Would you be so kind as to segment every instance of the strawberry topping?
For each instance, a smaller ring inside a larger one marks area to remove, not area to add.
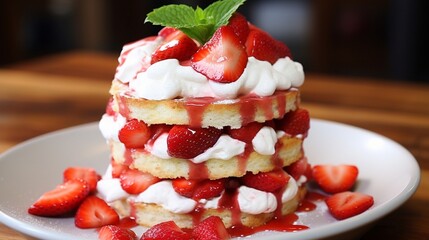
[[[119,140],[128,148],[143,148],[145,144],[149,139],[151,135],[150,132],[150,128],[142,121],[140,121],[136,119],[130,119],[119,132]]]
[[[252,122],[248,124],[237,129],[230,129],[228,132],[231,137],[238,140],[242,141],[246,143],[252,143],[252,140],[264,125],[262,123],[256,122]]]
[[[28,209],[28,213],[35,215],[42,216],[58,216],[69,213],[75,210],[87,196],[89,194],[90,190],[87,182],[80,180],[73,179],[75,180],[70,180],[58,186],[54,189],[45,193]]]
[[[136,169],[129,169],[125,171],[120,175],[120,180],[121,186],[127,193],[134,194],[138,194],[142,192],[147,189],[151,185],[160,181],[160,179],[148,173],[145,173],[140,171]]]
[[[230,239],[230,236],[227,231],[224,224],[219,216],[210,216],[201,222],[196,226],[194,228],[192,232],[192,236],[194,240],[208,240],[206,239],[215,240],[225,240]]]
[[[351,189],[355,183],[358,175],[358,168],[353,165],[317,165],[313,167],[312,174],[314,179],[323,190],[328,193],[336,193],[346,191]]]
[[[292,57],[289,48],[283,43],[273,38],[267,33],[255,27],[252,27],[249,33],[245,44],[247,53],[248,56],[252,56],[259,60],[267,61],[273,64],[280,58],[287,57],[285,56]]]
[[[116,224],[119,222],[119,217],[115,210],[110,207],[105,201],[95,196],[88,196],[79,207],[76,213],[75,218],[75,225],[80,228],[95,228],[105,226],[105,225]]]
[[[310,116],[308,111],[304,109],[301,108],[294,111],[290,112],[288,112],[284,117],[284,118],[279,121],[280,126],[279,127],[288,134],[292,135],[293,136],[300,134],[306,134],[308,131],[310,127]]]
[[[241,14],[236,12],[233,15],[230,19],[228,25],[228,26],[232,28],[234,32],[238,37],[238,38],[243,45],[244,45],[248,36],[250,30],[249,29],[248,22],[246,18]]]
[[[173,157],[180,158],[188,159],[193,158],[197,156],[215,144],[219,138],[222,132],[222,130],[211,127],[207,128],[191,128],[187,126],[175,125],[169,132],[167,139],[167,146],[169,155]]]
[[[177,59],[180,61],[189,60],[193,54],[197,51],[198,47],[196,43],[184,33],[178,30],[176,30],[167,35],[164,41],[154,52],[151,59],[151,64],[167,59]],[[167,33],[167,30],[163,30],[166,32],[162,34]]]
[[[173,179],[172,183],[174,190],[181,195],[190,198],[197,200],[204,199],[210,199],[219,196],[225,189],[225,179],[211,180],[208,179],[200,181],[194,180],[188,180],[183,178]]]
[[[91,168],[75,167],[69,167],[63,172],[63,176],[64,182],[66,182],[73,179],[79,179],[87,182],[89,186],[91,192],[95,191],[97,186],[97,182],[101,179],[101,177],[95,170]]]
[[[346,192],[337,193],[325,199],[325,201],[331,214],[337,219],[342,220],[359,214],[365,211],[371,207],[374,203],[373,197],[362,193],[354,192],[350,192],[348,191]]]
[[[296,180],[299,180],[301,176],[305,176],[307,179],[308,180],[312,179],[312,168],[308,161],[306,157],[304,157],[283,169]]]
[[[163,222],[155,225],[150,228],[144,233],[140,239],[141,240],[187,240],[191,239],[191,238],[190,234],[186,232],[181,229],[172,221],[166,221],[168,222]]]
[[[276,170],[268,172],[261,172],[257,174],[252,174],[254,173],[248,172],[242,179],[243,183],[247,186],[253,188],[263,191],[269,192],[273,192],[282,188],[287,184],[290,178],[290,176],[282,170],[280,169],[281,170]]]
[[[100,240],[137,240],[137,236],[132,230],[114,225],[107,225],[102,227],[99,231],[98,238]]]
[[[192,57],[192,68],[196,71],[204,75],[209,79],[217,82],[226,83],[235,82],[241,75],[243,73],[248,61],[246,52],[238,37],[230,26],[223,26],[217,29],[212,38],[199,49]]]

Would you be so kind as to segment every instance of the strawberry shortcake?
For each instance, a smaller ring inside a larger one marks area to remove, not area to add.
[[[97,194],[121,215],[134,217],[138,224],[149,227],[172,219],[180,228],[191,228],[210,216],[219,216],[226,227],[241,225],[249,227],[260,226],[274,218],[283,216],[295,211],[306,192],[305,184],[311,175],[311,168],[303,152],[303,143],[308,133],[310,119],[308,111],[300,107],[300,88],[304,81],[303,65],[293,60],[289,49],[285,44],[275,39],[266,32],[249,23],[245,17],[235,11],[245,1],[218,1],[204,9],[198,8],[194,10],[183,5],[168,5],[155,10],[148,15],[146,21],[165,27],[156,35],[125,45],[118,59],[119,63],[110,91],[111,98],[98,125],[111,150],[111,161],[107,171],[97,185]]]

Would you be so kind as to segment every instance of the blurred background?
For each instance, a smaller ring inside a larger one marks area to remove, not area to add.
[[[382,79],[393,79],[398,81],[429,82],[429,50],[428,9],[429,1],[423,0],[249,0],[239,10],[252,22],[288,45],[292,50],[294,59],[304,64],[306,72],[340,75],[372,77]],[[124,44],[156,33],[161,27],[144,24],[145,15],[156,7],[171,3],[181,3],[204,7],[213,1],[186,0],[176,1],[154,1],[138,0],[116,1],[94,0],[18,0],[12,1],[0,0],[0,67],[5,67],[9,65],[39,57],[76,50],[84,50],[104,52],[118,55]]]

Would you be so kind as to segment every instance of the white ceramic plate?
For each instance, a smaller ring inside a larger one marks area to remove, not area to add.
[[[307,214],[300,214],[300,221],[311,229],[293,233],[275,233],[271,232],[256,235],[251,239],[308,239],[337,238],[342,236],[351,239],[363,232],[377,220],[399,207],[414,193],[419,183],[420,171],[417,162],[409,152],[398,144],[380,135],[358,128],[333,122],[312,119],[310,133],[305,142],[305,151],[311,164],[328,163],[346,163],[358,165],[360,173],[355,191],[361,192],[372,195],[375,200],[374,206],[363,214],[341,221],[337,221],[328,214],[323,204],[314,211]],[[95,230],[83,230],[75,227],[73,218],[46,218],[38,217],[27,214],[27,208],[44,192],[53,188],[62,181],[62,171],[68,166],[90,166],[103,173],[109,162],[109,152],[104,140],[98,130],[97,123],[91,123],[43,135],[20,144],[0,155],[0,221],[8,226],[26,234],[42,239],[84,240],[89,239],[97,239],[97,234]]]

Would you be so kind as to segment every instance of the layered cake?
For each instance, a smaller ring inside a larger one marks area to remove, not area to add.
[[[193,27],[184,23],[183,6],[168,16],[169,11],[176,6],[168,6],[157,9],[148,15],[147,21],[164,26],[157,36],[153,36],[125,45],[118,59],[119,63],[110,90],[111,98],[98,125],[110,148],[111,161],[107,170],[97,186],[97,193],[122,216],[131,216],[142,226],[150,227],[159,223],[172,220],[181,228],[191,228],[209,216],[219,216],[227,227],[238,225],[253,227],[261,225],[276,217],[280,217],[295,211],[306,192],[305,184],[312,173],[302,147],[309,128],[309,113],[300,107],[300,88],[304,81],[303,65],[294,61],[287,46],[247,21],[245,17],[234,11],[245,1],[219,1],[202,10],[208,17],[222,15],[213,25],[207,35],[194,32],[202,26]],[[226,2],[233,5],[222,8],[218,7]],[[165,23],[159,20],[171,15]],[[173,17],[183,17],[179,22]]]

